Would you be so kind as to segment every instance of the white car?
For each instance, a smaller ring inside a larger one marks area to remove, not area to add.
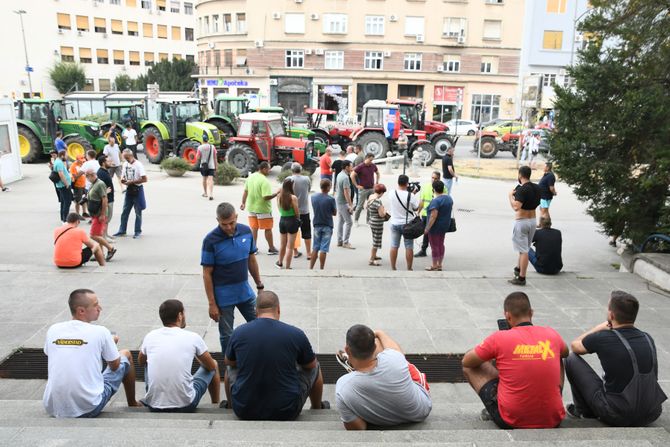
[[[455,135],[461,136],[465,135],[472,136],[477,132],[477,125],[475,121],[465,120],[460,119],[458,120],[451,120],[445,123],[449,128],[449,133]]]

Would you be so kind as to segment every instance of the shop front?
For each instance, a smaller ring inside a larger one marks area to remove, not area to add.
[[[271,104],[280,106],[292,116],[307,119],[304,110],[311,105],[312,82],[312,78],[304,77],[274,77],[270,79],[271,89]]]
[[[435,85],[433,91],[433,104],[432,119],[437,121],[444,122],[454,119],[460,119],[462,114],[464,87],[460,86],[455,86]]]
[[[329,80],[324,80],[314,79],[314,95],[316,99],[316,108],[336,111],[337,115],[327,116],[331,120],[335,120],[344,121],[349,114],[350,109],[352,88],[350,88],[352,83],[351,81],[346,82]]]
[[[270,91],[269,78],[263,78],[232,79],[224,78],[209,79],[205,78],[199,80],[199,84],[201,97],[208,102],[213,101],[217,94],[227,94],[233,96],[243,96],[248,98],[250,107],[257,107],[265,105],[269,105]]]

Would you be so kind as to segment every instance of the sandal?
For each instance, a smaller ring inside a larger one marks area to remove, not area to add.
[[[380,266],[381,264],[375,260],[370,260],[369,263],[370,266]]]
[[[430,266],[432,267],[426,267],[425,270],[428,271],[442,271],[442,269],[438,267],[434,267]]]
[[[201,197],[207,198],[208,197],[207,194],[202,194]]]
[[[374,260],[381,260],[382,258],[378,256],[376,256],[375,255]]]
[[[341,350],[338,350],[335,356],[337,361],[347,372],[351,372],[355,370],[354,369],[349,362],[348,357],[348,356],[345,351]]]
[[[300,258],[303,254],[302,252],[298,252],[292,257],[295,259]]]

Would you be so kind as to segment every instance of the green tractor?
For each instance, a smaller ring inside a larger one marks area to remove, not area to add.
[[[213,106],[214,113],[208,117],[205,122],[215,125],[224,136],[228,138],[236,136],[238,127],[237,122],[238,116],[248,112],[248,99],[244,97],[240,97],[223,94],[219,94],[215,98]]]
[[[67,147],[67,156],[74,161],[78,155],[83,155],[89,150],[93,149],[100,153],[106,144],[105,139],[100,137],[100,129],[97,123],[89,121],[67,119],[66,104],[63,100],[36,99],[23,99],[15,102],[15,107],[17,114],[17,125],[20,153],[23,163],[29,163],[36,162],[53,149],[53,143],[58,130],[63,131],[63,139]]]
[[[145,154],[151,163],[158,163],[170,153],[183,158],[191,164],[195,164],[198,145],[203,143],[203,133],[208,135],[209,143],[218,148],[221,146],[221,134],[215,125],[201,121],[201,112],[199,99],[175,99],[173,100],[158,100],[157,103],[159,116],[159,120],[148,120],[141,123],[142,136]]]
[[[146,120],[144,105],[141,103],[122,103],[120,104],[110,104],[105,106],[109,111],[109,121],[101,123],[101,130],[104,137],[108,138],[112,120],[121,128],[118,130],[123,131],[129,122],[132,128],[137,132],[138,143],[141,143],[142,131],[142,126]],[[125,145],[120,135],[116,135],[120,148],[124,148]]]

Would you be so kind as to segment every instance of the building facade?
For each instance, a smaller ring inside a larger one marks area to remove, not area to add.
[[[16,98],[30,95],[18,10],[26,11],[22,15],[27,50],[30,66],[33,92],[46,97],[56,97],[60,96],[49,80],[49,69],[58,61],[80,62],[87,73],[85,85],[79,86],[79,90],[92,91],[114,91],[114,78],[123,73],[133,77],[143,74],[156,62],[164,59],[183,58],[194,59],[196,55],[195,34],[195,1],[169,0],[24,0],[20,2],[1,2],[0,9],[4,22],[0,31],[3,42],[12,42],[4,47],[5,64],[0,77],[0,91],[2,95]]]
[[[247,95],[252,105],[282,105],[295,115],[301,115],[305,106],[337,110],[341,116],[355,116],[367,101],[373,99],[414,99],[423,101],[428,116],[446,121],[457,116],[478,121],[499,117],[512,117],[516,114],[524,5],[523,0],[279,0],[272,2],[260,0],[200,0],[196,5],[199,72],[197,76],[202,95],[211,100],[217,94]]]

